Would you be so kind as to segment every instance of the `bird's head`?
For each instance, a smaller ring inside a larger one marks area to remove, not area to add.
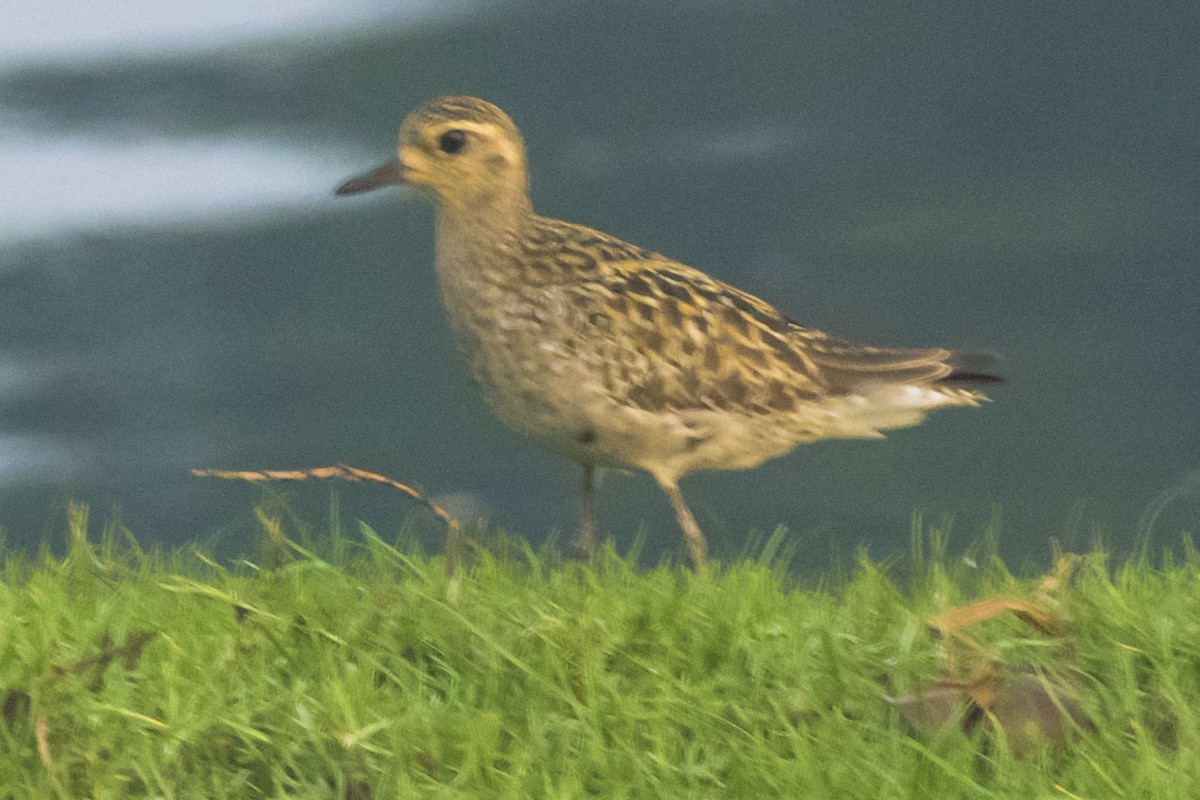
[[[412,111],[400,126],[397,160],[350,180],[337,189],[337,195],[357,194],[387,185],[410,185],[430,191],[441,205],[468,210],[510,202],[528,205],[528,178],[523,141],[518,129],[506,113],[491,103],[472,97],[442,97]]]

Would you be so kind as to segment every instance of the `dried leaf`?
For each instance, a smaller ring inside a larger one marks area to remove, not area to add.
[[[960,717],[965,706],[966,698],[962,684],[950,681],[940,681],[932,683],[916,692],[896,697],[884,697],[888,702],[895,707],[910,725],[919,732],[925,734],[931,733]]]
[[[1014,754],[1019,756],[1027,752],[1040,739],[1055,747],[1061,747],[1075,740],[1081,730],[1094,730],[1094,725],[1077,700],[1075,691],[1067,685],[1048,676],[1026,672],[992,679],[984,691],[972,688],[972,696],[1004,733]]]

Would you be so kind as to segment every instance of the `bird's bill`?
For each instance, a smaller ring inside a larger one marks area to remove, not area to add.
[[[335,194],[341,196],[358,194],[370,191],[387,185],[402,185],[406,183],[402,166],[398,159],[378,167],[368,172],[350,179],[345,182],[336,189]]]

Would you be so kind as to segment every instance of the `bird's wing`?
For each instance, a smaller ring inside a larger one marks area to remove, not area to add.
[[[858,345],[829,338],[812,343],[809,349],[810,356],[821,371],[827,385],[835,389],[849,390],[866,383],[887,383],[925,385],[940,382],[955,371],[951,361],[953,354],[949,349],[933,348],[929,349],[883,348]]]
[[[824,336],[809,346],[810,356],[831,388],[853,390],[856,386],[881,383],[915,385],[950,384],[980,384],[1001,382],[1003,379],[987,371],[994,360],[992,356],[984,354],[966,354],[943,348],[884,348],[858,345]]]
[[[962,372],[951,350],[883,348],[854,345],[792,321],[764,301],[690,267],[658,257],[610,262],[598,278],[563,287],[576,316],[574,325],[585,333],[606,389],[622,402],[652,410],[707,408],[756,414],[786,411],[824,397],[855,393],[860,387],[884,384],[927,385],[956,381],[958,374],[984,381],[992,377],[980,372]]]
[[[689,267],[666,260],[642,259],[608,264],[608,269],[594,279],[561,287],[576,318],[572,326],[584,333],[606,389],[619,401],[651,410],[706,408],[755,414],[790,410],[830,392],[822,367],[811,357],[812,343],[829,341],[823,334],[796,326],[763,301]]]

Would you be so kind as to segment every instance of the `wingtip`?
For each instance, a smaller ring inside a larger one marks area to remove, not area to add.
[[[940,380],[944,383],[965,384],[993,384],[1006,382],[1005,378],[997,374],[990,368],[1000,360],[997,355],[986,353],[955,354],[950,363],[952,370],[950,374]]]

